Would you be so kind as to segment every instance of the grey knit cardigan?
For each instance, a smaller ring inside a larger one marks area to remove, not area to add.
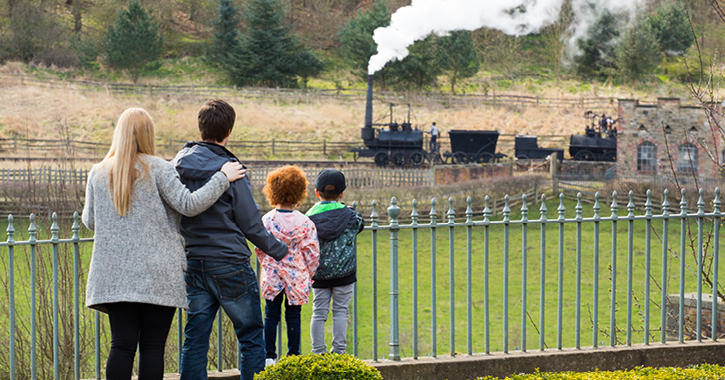
[[[186,266],[184,241],[179,231],[179,213],[190,217],[205,211],[231,186],[224,173],[218,172],[212,176],[205,186],[192,193],[182,183],[173,165],[160,158],[152,156],[141,156],[148,168],[148,177],[142,172],[141,178],[136,182],[130,208],[125,216],[120,216],[114,207],[109,190],[108,167],[94,167],[88,177],[82,221],[90,229],[96,231],[86,290],[86,306],[107,313],[104,304],[119,302],[135,302],[182,308],[186,308],[184,273]]]

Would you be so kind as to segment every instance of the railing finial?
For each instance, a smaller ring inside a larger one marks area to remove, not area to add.
[[[435,208],[436,204],[436,200],[437,199],[433,198],[431,200],[431,210],[429,214],[430,218],[430,224],[432,225],[436,225],[437,221],[437,218],[438,214]]]
[[[510,199],[508,194],[506,194],[504,198],[504,207],[502,211],[503,215],[503,221],[506,222],[510,222],[510,216],[511,210],[509,206],[509,201]]]
[[[470,225],[471,224],[473,223],[473,218],[472,220],[473,215],[473,211],[471,205],[472,203],[472,199],[469,195],[466,200],[467,204],[467,207],[465,212],[466,218],[466,223]]]
[[[627,205],[628,214],[628,218],[633,219],[635,216],[634,212],[635,210],[635,206],[633,196],[634,193],[631,189],[628,193],[629,201]]]
[[[713,209],[714,214],[719,215],[720,215],[721,199],[721,191],[719,187],[716,187],[715,192],[715,198],[713,202],[714,210]]]
[[[617,198],[618,194],[616,190],[612,192],[612,202],[610,206],[611,212],[612,210],[611,217],[611,218],[616,219],[618,218],[618,207]]]
[[[645,216],[648,217],[652,217],[652,211],[653,205],[651,200],[652,192],[649,188],[646,193],[647,196],[645,204]]]
[[[484,219],[484,223],[490,223],[491,209],[490,211],[489,205],[490,197],[487,195],[486,195],[484,201],[485,199],[485,206],[483,212]]]
[[[541,198],[541,205],[539,209],[540,213],[540,219],[541,221],[545,221],[548,219],[547,218],[546,214],[548,210],[545,201],[546,203],[546,195],[542,194],[540,200]]]
[[[698,211],[697,215],[703,217],[705,213],[704,210],[705,203],[704,198],[704,189],[700,188],[699,191],[699,195],[697,203]]]
[[[372,203],[371,222],[371,227],[376,228],[378,227],[378,218],[379,216],[377,212],[377,201],[373,199]]]
[[[578,192],[577,195],[577,203],[575,207],[576,215],[576,220],[580,220],[584,219],[582,217],[583,207],[581,202],[582,196],[581,192]]]
[[[564,205],[564,194],[562,191],[559,196],[560,203],[557,209],[559,216],[558,220],[565,220],[565,213],[566,209]]]
[[[396,197],[392,197],[391,201],[391,205],[388,207],[387,212],[390,219],[390,225],[394,227],[398,227],[398,221],[397,219],[401,212],[400,207],[397,206],[397,201]]]
[[[32,212],[29,217],[30,223],[30,225],[28,229],[29,235],[29,241],[32,245],[33,244],[37,241],[37,227],[35,221],[35,216]]]
[[[8,214],[8,226],[6,230],[8,237],[7,242],[12,244],[13,242],[14,244],[14,235],[15,229],[13,225],[14,218],[12,214]]]
[[[527,204],[527,195],[523,193],[522,198],[521,215],[521,220],[524,222],[528,222],[528,209],[529,211]]]
[[[454,224],[455,222],[455,213],[453,205],[453,197],[449,197],[448,204],[449,202],[449,208],[447,212],[448,222],[450,224]]]
[[[73,223],[72,228],[73,234],[72,239],[75,243],[76,242],[80,239],[79,234],[80,226],[79,219],[79,215],[77,211],[73,213]]]
[[[593,207],[594,213],[593,219],[598,220],[600,219],[600,213],[601,207],[599,201],[600,197],[600,193],[596,191],[595,196],[595,202]]]
[[[412,204],[412,208],[411,217],[412,225],[416,226],[418,223],[419,214],[417,208],[418,203],[416,199],[413,199]]]
[[[683,187],[681,190],[681,196],[680,207],[681,211],[680,213],[681,215],[685,215],[687,214],[687,210],[688,204],[686,198],[686,191]]]
[[[51,231],[52,235],[51,240],[52,241],[57,243],[59,239],[59,226],[57,222],[58,218],[57,212],[56,214],[55,211],[52,215],[52,220]]]
[[[668,189],[665,189],[663,193],[662,211],[662,215],[667,216],[669,216],[669,212],[670,204],[668,200],[668,197],[669,193]]]

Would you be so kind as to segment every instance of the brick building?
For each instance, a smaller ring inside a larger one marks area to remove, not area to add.
[[[711,127],[705,111],[699,106],[682,106],[679,99],[659,98],[656,105],[640,104],[637,100],[619,99],[618,116],[617,172],[619,176],[662,175],[671,177],[673,168],[680,177],[690,177],[695,172],[700,179],[710,179],[719,178],[719,167],[710,156],[718,157],[718,161],[723,162],[722,136],[715,126]],[[718,105],[718,112],[722,108]]]

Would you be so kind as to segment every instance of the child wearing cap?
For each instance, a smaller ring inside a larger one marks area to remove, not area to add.
[[[262,267],[260,284],[263,296],[266,302],[265,310],[264,333],[266,357],[265,365],[272,365],[276,363],[277,356],[275,343],[277,328],[281,318],[282,305],[285,298],[285,319],[287,326],[288,355],[299,355],[301,350],[301,305],[308,303],[311,284],[319,261],[319,246],[315,225],[309,218],[295,209],[307,196],[307,181],[304,174],[298,167],[288,165],[269,173],[263,192],[271,205],[276,207],[261,218],[267,230],[289,247],[287,255],[279,262],[258,248],[254,250]]]
[[[346,337],[349,306],[352,296],[353,286],[356,280],[356,258],[354,250],[354,242],[356,237],[364,228],[363,220],[360,214],[340,203],[346,186],[344,174],[334,169],[324,169],[318,175],[315,181],[315,193],[320,200],[306,214],[316,225],[320,248],[320,259],[317,271],[313,278],[313,313],[311,321],[311,330],[312,350],[314,354],[327,353],[324,325],[328,317],[330,301],[332,301],[333,334],[331,352],[342,354],[346,352]]]

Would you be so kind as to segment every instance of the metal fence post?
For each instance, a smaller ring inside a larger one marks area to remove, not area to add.
[[[627,286],[627,308],[626,331],[626,345],[631,347],[632,341],[632,313],[633,291],[633,255],[634,217],[635,217],[634,213],[635,205],[633,199],[633,191],[630,190],[628,194],[629,196],[629,202],[627,206],[628,212],[628,251],[627,255],[628,261]]]
[[[400,213],[400,209],[397,205],[397,200],[394,196],[391,201],[391,205],[387,210],[390,220],[389,224],[390,234],[390,348],[389,359],[397,361],[401,360],[400,355],[399,328],[398,311],[399,304],[398,301],[399,294],[398,285],[398,235],[399,227],[397,219]]]
[[[563,282],[564,260],[564,231],[565,213],[566,209],[564,205],[564,194],[560,192],[559,197],[560,203],[557,209],[559,217],[558,216],[559,228],[559,241],[558,272],[558,286],[557,317],[557,349],[562,350],[563,346],[562,338],[563,332]]]
[[[696,325],[697,342],[702,342],[702,297],[703,265],[704,222],[704,190],[700,187],[697,205],[698,210],[697,213],[697,226],[698,230],[697,251],[697,299],[696,303],[697,307],[696,316],[697,320]]]
[[[373,335],[372,339],[373,349],[373,360],[378,361],[378,337],[377,302],[377,233],[378,223],[377,204],[376,200],[372,200],[372,207],[371,219],[372,239],[372,290],[373,306],[372,314],[373,319],[372,324]]]
[[[465,213],[466,217],[467,243],[466,255],[467,263],[466,275],[467,281],[467,351],[468,355],[472,355],[473,351],[472,332],[472,305],[473,301],[472,296],[472,241],[473,211],[471,206],[472,200],[470,196],[466,199],[467,207]]]
[[[449,196],[449,208],[447,213],[449,229],[449,287],[450,291],[449,300],[450,338],[450,353],[451,357],[455,357],[455,275],[454,266],[455,262],[454,235],[455,213],[453,209],[453,198]]]
[[[651,262],[651,229],[652,209],[653,205],[651,201],[651,190],[647,190],[647,198],[645,204],[646,230],[645,235],[645,255],[645,292],[644,331],[644,344],[649,346],[650,323],[650,284]]]
[[[30,225],[28,229],[29,235],[29,242],[31,250],[30,265],[30,273],[31,291],[30,295],[31,321],[31,342],[30,346],[31,364],[31,379],[35,380],[37,377],[37,369],[36,365],[37,355],[37,323],[36,318],[37,314],[36,297],[36,261],[37,257],[36,246],[37,240],[36,235],[37,231],[37,227],[35,223],[35,214],[30,214]]]
[[[503,218],[504,226],[504,282],[503,327],[503,345],[504,353],[508,353],[508,302],[509,304],[508,295],[509,263],[509,228],[510,218],[509,197],[507,193],[504,198]]]
[[[546,194],[541,194],[540,219],[540,234],[540,298],[539,341],[539,349],[544,352],[545,348],[545,290],[546,286],[545,281],[546,271],[545,273],[546,253],[546,223],[547,219]]]
[[[720,189],[718,186],[715,190],[715,198],[713,202],[713,212],[715,216],[713,219],[713,233],[714,237],[713,252],[713,269],[712,292],[711,331],[711,337],[713,341],[716,341],[718,337],[718,296],[717,292],[718,288],[718,276],[719,254],[720,206],[721,206]]]
[[[431,325],[431,354],[433,358],[437,357],[437,320],[436,283],[436,238],[437,212],[435,208],[436,202],[434,197],[431,201],[431,210],[429,214],[430,218],[431,232]]]
[[[666,308],[668,289],[668,274],[667,265],[669,253],[668,248],[668,223],[670,203],[668,201],[668,191],[666,188],[663,193],[662,212],[663,222],[662,245],[661,289],[661,313],[660,317],[661,321],[660,343],[666,343],[667,333],[667,315]]]
[[[53,255],[52,259],[53,295],[53,357],[54,379],[58,380],[60,375],[59,370],[59,361],[60,357],[59,344],[59,300],[59,254],[58,250],[59,246],[59,227],[57,223],[58,216],[56,212],[52,214],[51,238]]]
[[[612,191],[612,202],[610,206],[611,210],[612,228],[611,255],[611,280],[610,319],[610,346],[612,347],[616,346],[617,342],[616,319],[616,312],[617,308],[616,305],[617,283],[616,284],[617,276],[617,224],[618,216],[617,191]]]
[[[7,242],[9,246],[8,267],[9,300],[9,363],[10,379],[15,379],[16,374],[15,341],[16,328],[15,313],[15,300],[14,277],[14,234],[15,230],[13,224],[13,215],[8,215],[8,226],[6,230],[8,235]]]
[[[485,198],[485,207],[483,211],[484,221],[483,219],[484,227],[484,329],[485,351],[486,355],[490,353],[490,337],[489,296],[489,229],[491,212],[489,206],[489,197],[488,194]]]
[[[418,359],[418,276],[417,278],[418,270],[418,264],[417,260],[418,252],[418,222],[419,214],[417,208],[417,201],[415,198],[412,203],[411,221],[412,231],[412,270],[413,292],[413,306],[412,315],[413,321],[412,325],[413,331],[413,358]]]
[[[685,316],[684,311],[684,293],[685,283],[684,279],[685,273],[685,259],[686,239],[687,207],[688,205],[685,197],[686,193],[685,188],[681,189],[680,214],[681,219],[680,244],[680,277],[679,295],[680,303],[679,301],[678,338],[680,343],[684,343],[684,320]]]
[[[80,230],[79,216],[78,212],[74,212],[73,217],[72,234],[73,248],[73,287],[74,323],[74,368],[75,380],[80,380],[80,320],[79,299],[80,275],[79,228]]]
[[[593,303],[592,320],[593,324],[592,331],[592,344],[594,348],[598,348],[598,327],[599,329],[598,320],[599,284],[599,228],[600,214],[599,214],[601,207],[599,203],[600,194],[596,191],[595,196],[595,202],[593,207],[594,213],[593,219],[594,221],[594,232],[593,255]]]
[[[521,351],[526,353],[527,349],[527,269],[527,247],[528,237],[527,233],[528,229],[528,218],[527,195],[523,193],[522,198],[521,214],[522,236],[522,276],[521,303],[522,307],[521,314]]]

